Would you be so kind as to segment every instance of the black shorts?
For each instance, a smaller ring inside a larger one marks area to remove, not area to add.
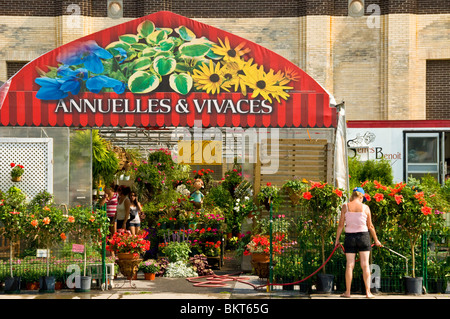
[[[360,251],[371,251],[371,240],[369,232],[359,232],[357,233],[345,233],[344,247],[345,253],[356,253]]]

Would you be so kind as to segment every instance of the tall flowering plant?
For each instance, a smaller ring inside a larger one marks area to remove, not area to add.
[[[394,207],[396,217],[400,232],[406,236],[409,240],[411,252],[412,264],[412,277],[415,277],[415,249],[417,242],[425,232],[430,231],[439,224],[438,220],[440,216],[433,213],[433,209],[429,204],[423,191],[416,191],[414,186],[410,186],[404,183],[399,183],[394,187],[389,188],[390,194],[395,200],[396,205]]]
[[[116,253],[131,253],[137,256],[144,253],[150,249],[150,241],[145,239],[148,233],[145,231],[141,232],[140,234],[134,235],[128,230],[120,229],[108,240],[107,250],[112,251]]]
[[[109,222],[105,213],[100,210],[94,211],[89,207],[78,206],[69,210],[69,214],[66,221],[66,229],[74,234],[74,236],[82,241],[84,245],[84,260],[83,264],[84,268],[83,274],[86,275],[86,268],[87,264],[86,255],[87,242],[99,242],[103,236],[109,235]]]
[[[334,221],[337,216],[341,206],[345,200],[346,196],[343,190],[335,187],[330,184],[322,182],[317,182],[309,181],[309,187],[302,193],[302,197],[299,203],[306,209],[306,218],[309,219],[314,230],[320,239],[321,243],[321,250],[322,262],[325,263],[325,246],[326,240],[329,236],[334,226]],[[325,274],[325,265],[322,270]]]
[[[22,236],[26,234],[26,229],[24,226],[23,221],[26,215],[24,202],[26,197],[21,190],[15,187],[11,187],[3,199],[3,193],[0,192],[0,222],[2,222],[3,226],[0,230],[0,234],[10,241],[10,274],[13,278],[12,255],[13,250],[12,247]]]
[[[39,246],[47,249],[47,277],[49,274],[50,248],[57,243],[66,239],[67,226],[67,222],[66,218],[63,214],[62,210],[55,206],[46,206],[42,207],[38,206],[33,206],[29,216],[27,224],[28,234],[37,239]]]

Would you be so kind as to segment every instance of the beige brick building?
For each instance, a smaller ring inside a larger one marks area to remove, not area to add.
[[[25,63],[52,49],[88,34],[158,11],[167,10],[224,30],[240,36],[272,50],[290,60],[308,73],[333,94],[337,102],[346,101],[347,120],[405,120],[450,119],[450,113],[447,108],[450,61],[450,1],[408,0],[331,0],[233,1],[178,1],[174,0],[146,1],[129,0],[111,1],[76,0],[72,1],[12,1],[0,0],[0,81],[5,81]],[[122,6],[121,11],[115,12],[114,1]],[[115,13],[119,18],[112,18]]]

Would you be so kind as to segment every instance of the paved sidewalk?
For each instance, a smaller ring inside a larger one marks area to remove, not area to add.
[[[220,279],[210,278],[218,287],[196,287],[194,282],[190,282],[185,278],[173,278],[157,277],[154,281],[150,281],[141,279],[130,281],[120,278],[114,281],[112,287],[105,291],[94,287],[88,292],[76,292],[72,290],[66,289],[61,290],[54,293],[41,293],[37,291],[29,291],[23,290],[18,294],[6,294],[0,291],[0,299],[94,299],[98,300],[115,299],[231,299],[304,299],[308,300],[321,299],[332,299],[349,300],[346,298],[341,298],[340,293],[322,294],[316,293],[306,294],[302,293],[298,290],[282,290],[280,286],[273,287],[272,291],[268,291],[265,285],[266,281],[249,274],[234,275],[234,273],[229,273],[231,281],[220,281]],[[374,299],[441,299],[450,301],[450,294],[428,294],[418,295],[392,294],[378,293]],[[350,299],[366,299],[365,296],[359,293],[354,293]],[[227,273],[215,271],[217,275],[224,275]],[[198,282],[203,282],[209,279],[199,279]],[[254,288],[261,286],[258,290]]]

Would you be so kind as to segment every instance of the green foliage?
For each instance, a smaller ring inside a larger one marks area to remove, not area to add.
[[[163,252],[170,262],[173,263],[180,261],[187,261],[189,258],[189,254],[191,251],[190,246],[188,242],[170,242],[163,248]]]
[[[257,195],[257,199],[260,204],[265,206],[268,211],[270,207],[268,203],[271,203],[273,212],[277,212],[283,200],[281,196],[281,189],[276,186],[272,186],[271,183],[267,183],[267,185],[261,187],[260,191]]]
[[[387,185],[391,185],[393,182],[393,175],[392,168],[389,161],[383,158],[379,160],[374,160],[360,161],[356,158],[349,158],[348,160],[350,180],[350,190],[358,186],[363,182],[367,180],[370,181],[376,180],[381,183]]]

